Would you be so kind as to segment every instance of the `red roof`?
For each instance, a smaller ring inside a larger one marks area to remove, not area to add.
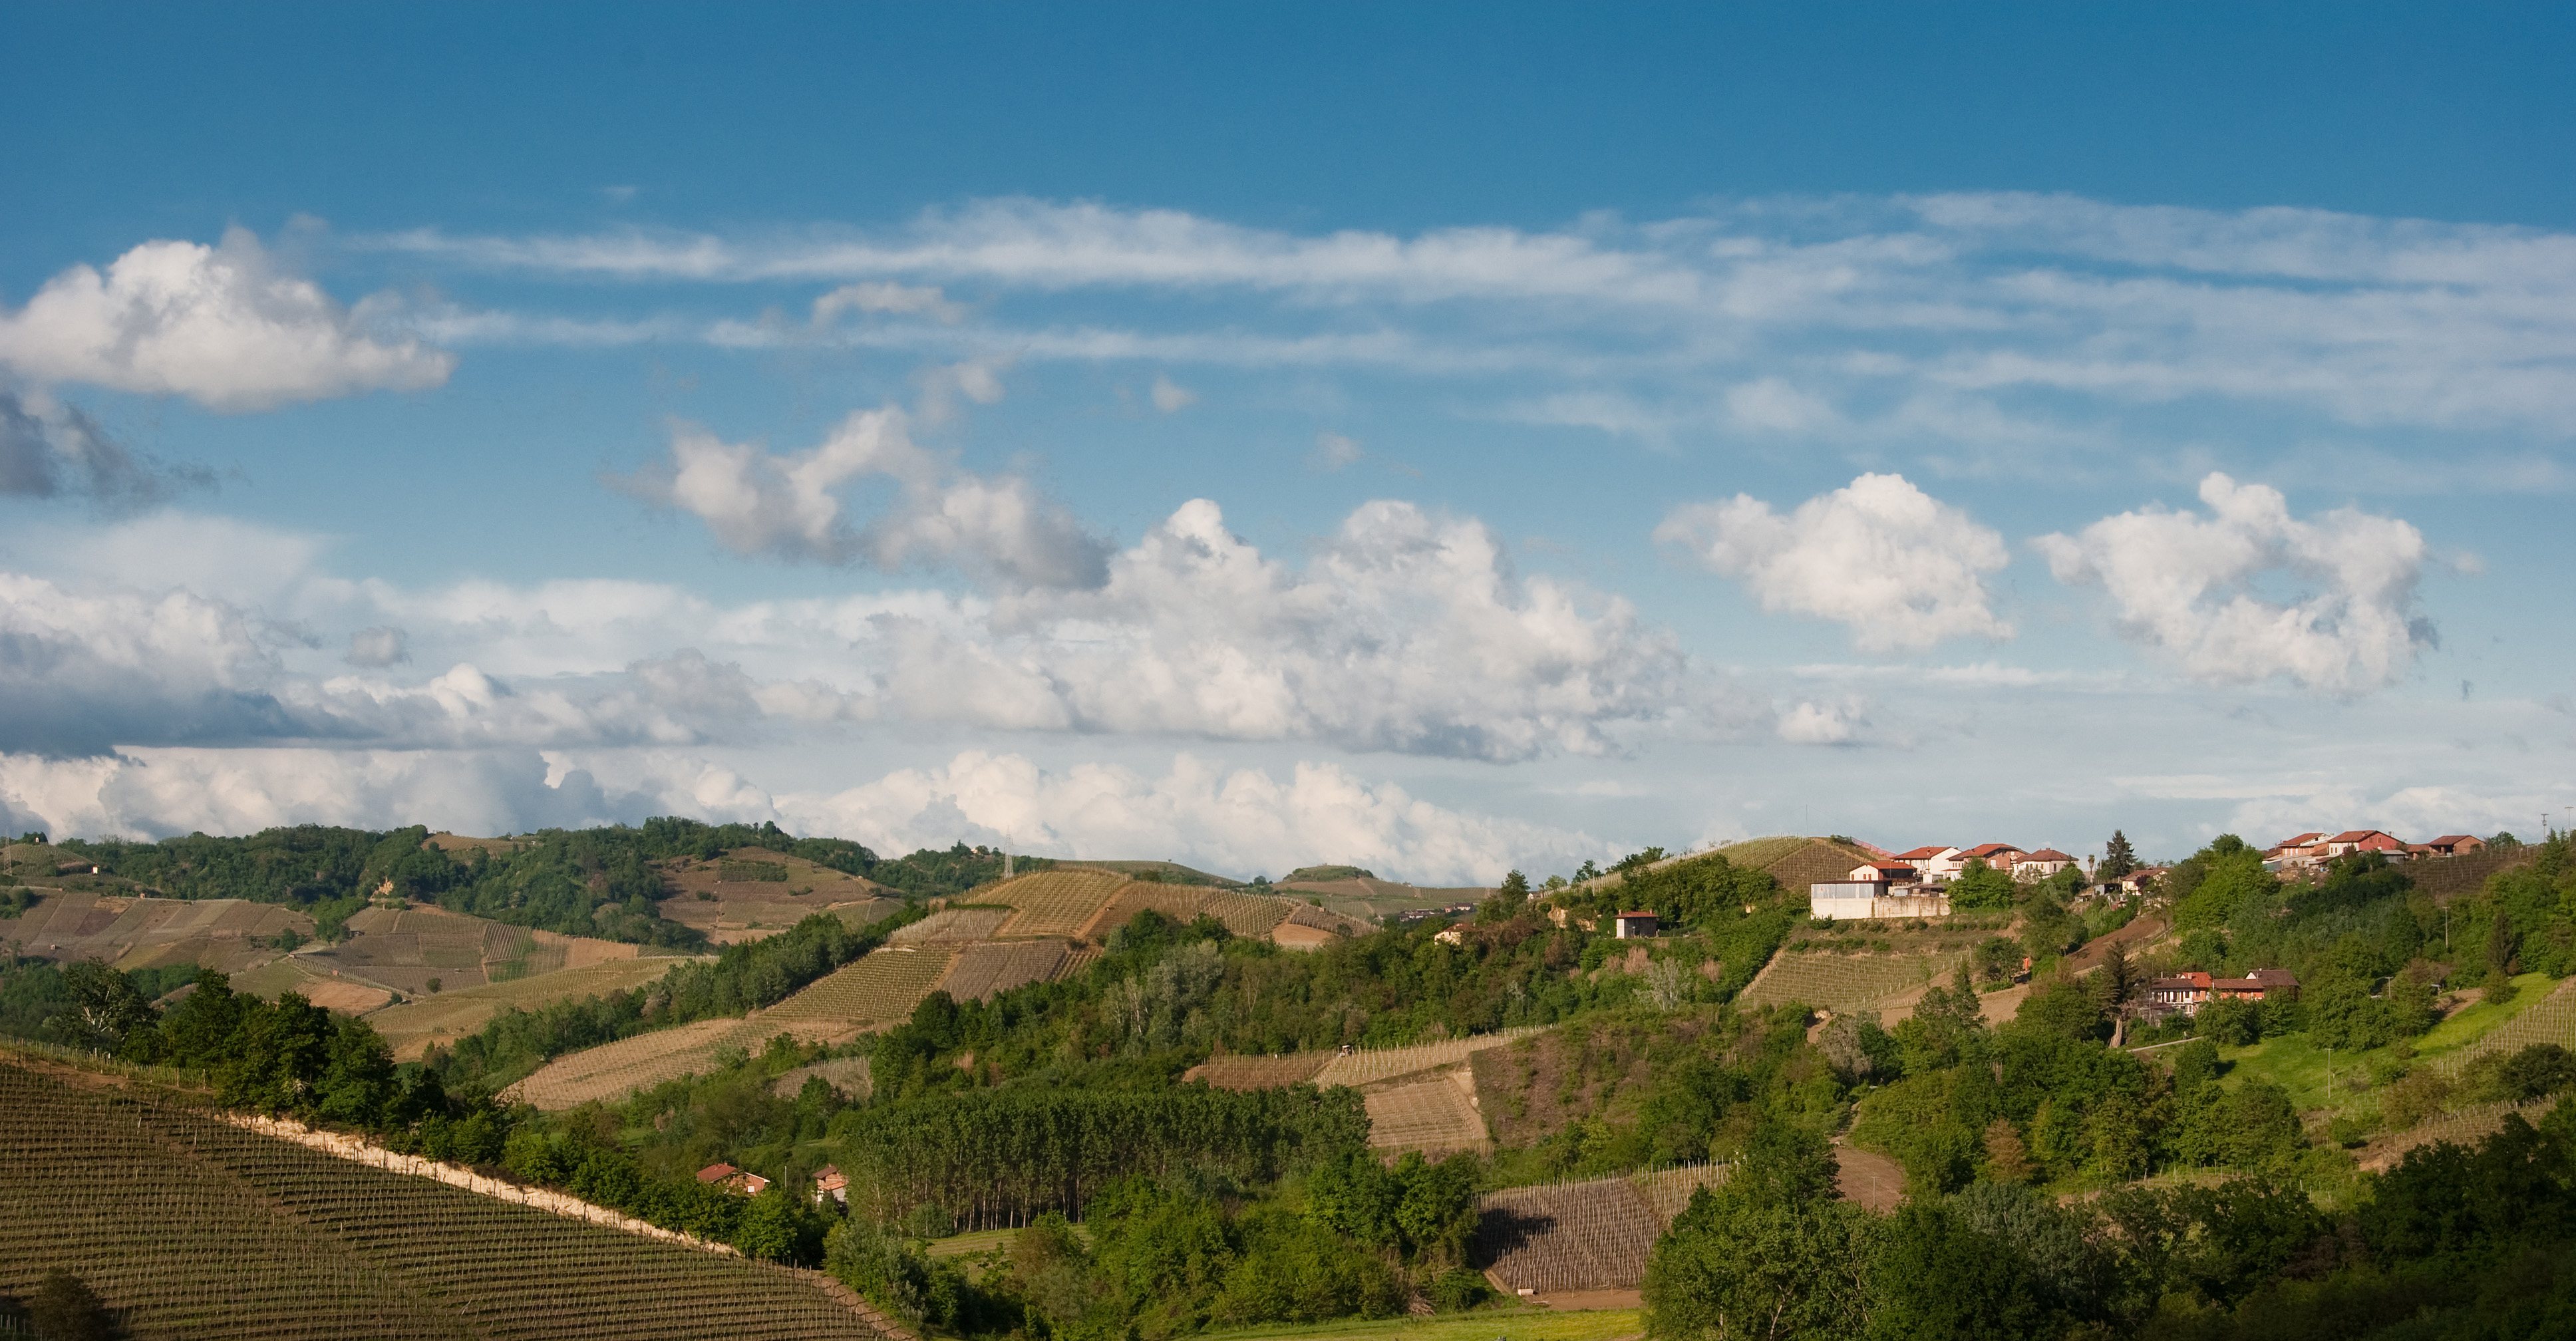
[[[1951,850],[1945,846],[1923,846],[1901,853],[1895,854],[1894,860],[1903,862],[1924,861],[1939,857],[1943,852]]]
[[[2275,845],[2276,849],[2309,844],[2325,837],[2322,831],[2309,831],[2288,838]]]
[[[2364,843],[2373,838],[2379,838],[2393,844],[2397,842],[2392,836],[2377,830],[2357,831],[2343,831],[2327,841],[2337,844],[2352,843],[2357,844]]]
[[[2016,846],[2006,843],[1986,843],[1967,850],[1961,856],[1969,858],[1990,858],[2000,853],[2006,852],[2019,853],[2023,851]]]
[[[741,1171],[729,1163],[720,1162],[698,1171],[697,1180],[703,1183],[715,1183],[731,1177]]]
[[[2055,861],[2073,863],[2076,859],[2070,855],[2053,849],[2045,848],[2025,854],[2023,861]]]
[[[2474,842],[2483,844],[2483,840],[2473,835],[2456,834],[2441,836],[2430,841],[2426,846],[2439,847],[2455,846],[2464,842]]]
[[[1621,918],[1653,918],[1658,915],[1652,911],[1640,910],[1616,913],[1615,916]]]

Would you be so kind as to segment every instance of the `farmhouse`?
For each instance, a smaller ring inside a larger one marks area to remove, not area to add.
[[[1950,898],[1933,887],[1918,885],[1893,885],[1883,880],[1860,879],[1840,882],[1818,882],[1810,887],[1810,917],[1829,919],[1864,919],[1942,917],[1951,914]]]
[[[2421,846],[2426,849],[2428,855],[2441,856],[2457,856],[2474,855],[2482,851],[2486,845],[2485,841],[2470,835],[2456,834],[2438,837]]]
[[[1614,937],[1619,939],[1638,938],[1653,938],[1657,933],[1658,915],[1650,911],[1631,911],[1617,913],[1614,918]]]
[[[1939,883],[1959,874],[1965,865],[1962,850],[1954,846],[1938,845],[1927,845],[1896,854],[1892,860],[1915,867],[1926,882]]]
[[[1855,882],[1874,882],[1895,885],[1913,884],[1918,880],[1918,868],[1899,862],[1873,862],[1854,867],[1847,880]]]
[[[2074,856],[2046,847],[2020,856],[2011,863],[2010,872],[2016,880],[2028,881],[2047,878],[2077,864]]]
[[[768,1187],[769,1180],[759,1175],[742,1170],[729,1163],[721,1162],[700,1170],[697,1175],[699,1183],[721,1186],[744,1195],[757,1195]]]
[[[814,1199],[817,1204],[822,1203],[827,1197],[843,1204],[847,1202],[848,1179],[833,1165],[826,1165],[817,1173],[814,1185]]]

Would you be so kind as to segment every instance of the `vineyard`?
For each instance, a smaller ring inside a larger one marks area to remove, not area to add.
[[[1540,1292],[1593,1289],[1635,1289],[1642,1283],[1648,1259],[1667,1222],[1633,1179],[1619,1177],[1498,1191],[1483,1198],[1474,1254],[1507,1288]]]
[[[1101,957],[1102,950],[1095,946],[1076,944],[1068,952],[1056,970],[1052,981],[1069,981],[1088,969],[1090,965]]]
[[[888,939],[897,945],[918,945],[939,942],[959,942],[980,940],[991,936],[1015,914],[1011,908],[962,907],[943,909],[894,931]]]
[[[1220,891],[1210,898],[1200,910],[1203,915],[1214,917],[1236,936],[1257,937],[1266,935],[1286,919],[1291,907],[1285,900],[1243,894],[1230,891]]]
[[[309,937],[316,927],[310,917],[286,907],[230,899],[194,901],[106,896],[85,892],[48,893],[9,927],[9,938],[21,941],[25,951],[64,961],[94,958],[127,969],[200,962],[227,972],[237,972],[271,960],[279,953],[265,944],[290,929]]]
[[[1486,1128],[1460,1079],[1446,1074],[1402,1083],[1365,1093],[1364,1103],[1371,1122],[1369,1146],[1382,1151],[1418,1150],[1435,1159],[1457,1151],[1480,1150],[1490,1145]]]
[[[70,1087],[26,1069],[0,1064],[0,1290],[24,1296],[49,1268],[71,1269],[103,1297],[136,1341],[188,1338],[435,1338],[439,1341],[724,1337],[878,1339],[881,1335],[810,1275],[625,1234],[411,1176],[384,1172],[172,1108]]]
[[[2559,1103],[2564,1096],[2554,1094],[2520,1102],[2498,1102],[2457,1109],[2421,1123],[2372,1146],[2364,1160],[2365,1167],[2384,1168],[2397,1162],[2409,1150],[2443,1141],[2467,1148],[2502,1128],[2506,1114],[2518,1114],[2536,1126],[2542,1116]]]
[[[1096,909],[1096,916],[1084,924],[1083,934],[1097,940],[1126,924],[1142,911],[1151,910],[1180,922],[1193,921],[1217,891],[1209,887],[1140,882],[1127,885],[1115,891],[1115,897]]]
[[[674,858],[660,864],[661,879],[668,893],[658,905],[662,918],[698,930],[717,946],[756,940],[778,933],[813,913],[828,911],[856,928],[877,920],[900,908],[901,900],[883,897],[888,891],[873,882],[808,860],[747,846],[716,859]]]
[[[1254,1090],[1311,1081],[1334,1059],[1334,1054],[1318,1051],[1277,1056],[1245,1055],[1214,1057],[1184,1073],[1184,1080],[1203,1080],[1212,1087],[1240,1091]]]
[[[1480,1035],[1403,1047],[1363,1050],[1335,1057],[1312,1078],[1320,1086],[1362,1086],[1422,1071],[1454,1065],[1468,1060],[1475,1053],[1508,1044],[1541,1031],[1541,1026],[1526,1026]]]
[[[1008,934],[1019,936],[1077,936],[1126,881],[1126,876],[1104,870],[1062,869],[1031,874],[975,890],[974,897],[980,902],[1003,904],[1019,911],[1008,923]]]
[[[1938,981],[1963,958],[1956,954],[1912,955],[1782,954],[1775,956],[1738,998],[1739,1004],[1750,1007],[1796,1001],[1813,1007],[1846,1012],[1867,1009],[1886,998]]]
[[[724,1049],[755,1050],[759,1041],[783,1030],[763,1019],[715,1019],[652,1032],[560,1056],[503,1093],[545,1110],[569,1109],[586,1102],[615,1100],[635,1089],[710,1070],[716,1053]]]
[[[2512,1052],[2536,1043],[2552,1043],[2576,1049],[2576,976],[2561,981],[2546,997],[2529,1005],[2511,1019],[2460,1050],[2441,1058],[2442,1064],[2453,1069],[2475,1057],[2492,1052]]]
[[[780,1075],[771,1085],[772,1092],[782,1097],[792,1099],[799,1093],[808,1079],[819,1076],[834,1088],[855,1101],[864,1102],[872,1093],[871,1061],[866,1057],[835,1059],[794,1068]]]
[[[914,949],[880,949],[815,982],[759,1016],[764,1037],[787,1028],[803,1037],[836,1041],[856,1035],[865,1025],[903,1020],[933,990],[952,963],[952,952],[943,946]]]
[[[963,948],[940,985],[954,1000],[989,1000],[998,993],[1032,982],[1048,980],[1058,969],[1067,953],[1067,942],[1053,939],[972,944]]]

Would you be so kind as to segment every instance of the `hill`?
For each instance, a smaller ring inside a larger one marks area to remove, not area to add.
[[[665,892],[659,904],[660,917],[702,934],[710,944],[723,945],[777,934],[813,912],[829,911],[853,926],[863,926],[894,911],[902,902],[901,894],[866,878],[802,857],[761,846],[745,846],[712,857],[680,856],[654,863]]]
[[[48,1269],[69,1269],[99,1294],[134,1340],[329,1337],[488,1339],[725,1337],[886,1341],[884,1336],[804,1273],[652,1240],[319,1153],[169,1104],[101,1087],[100,1078],[0,1059],[0,1291],[26,1297]]]

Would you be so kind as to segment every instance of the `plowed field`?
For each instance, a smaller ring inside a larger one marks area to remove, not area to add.
[[[1457,1151],[1482,1149],[1490,1144],[1484,1123],[1470,1101],[1463,1070],[1457,1075],[1439,1074],[1422,1080],[1402,1082],[1365,1093],[1364,1102],[1371,1121],[1370,1147],[1384,1151],[1421,1151],[1434,1158]]]

